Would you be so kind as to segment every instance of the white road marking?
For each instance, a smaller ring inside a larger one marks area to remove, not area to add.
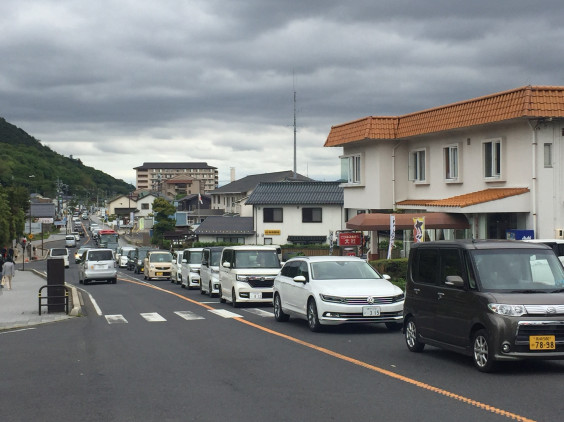
[[[86,293],[89,297],[90,300],[98,315],[98,316],[102,316],[103,314],[95,299],[93,297],[89,292],[81,288],[78,288],[80,291]]]
[[[124,315],[105,315],[105,317],[107,321],[109,324],[120,323],[128,323],[128,321],[122,316]]]
[[[194,320],[205,319],[205,318],[194,313],[190,311],[175,311],[174,313],[182,318],[186,320]]]
[[[224,318],[242,318],[243,316],[226,310],[220,309],[213,309],[215,310],[210,310],[208,311]]]
[[[247,309],[243,309],[244,311],[263,317],[272,317],[274,316],[273,312],[269,312],[262,309],[256,308],[251,308]]]
[[[140,314],[143,318],[149,322],[164,322],[167,320],[157,313],[153,312],[154,313],[142,313]]]
[[[19,329],[7,331],[4,331],[0,332],[0,335],[5,334],[15,333],[18,332],[30,330],[34,330],[37,328],[22,328],[24,329]]]

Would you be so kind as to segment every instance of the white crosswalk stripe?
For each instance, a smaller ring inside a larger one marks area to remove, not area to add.
[[[256,308],[251,308],[247,309],[243,309],[244,311],[263,317],[272,317],[274,316],[273,312],[269,312],[262,309]]]
[[[105,315],[105,317],[106,319],[109,324],[120,323],[125,323],[129,322],[122,316],[124,315]]]
[[[186,320],[196,320],[205,319],[205,318],[190,311],[175,311],[174,313],[182,318]]]
[[[164,322],[167,320],[166,319],[157,313],[153,312],[151,313],[142,313],[140,314],[143,318],[149,322]]]
[[[226,310],[220,309],[216,309],[214,310],[210,310],[208,311],[224,318],[242,318],[243,316]]]

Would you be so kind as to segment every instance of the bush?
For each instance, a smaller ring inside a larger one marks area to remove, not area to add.
[[[405,290],[406,277],[407,273],[407,266],[408,258],[403,258],[399,259],[382,259],[369,262],[379,273],[384,274],[388,274],[391,278],[391,282],[396,285]]]

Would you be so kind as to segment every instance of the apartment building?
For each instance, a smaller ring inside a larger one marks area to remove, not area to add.
[[[198,180],[200,185],[200,193],[207,193],[217,188],[219,175],[216,167],[210,166],[205,162],[146,162],[141,166],[135,167],[136,173],[136,185],[137,189],[147,189],[158,192],[161,192],[166,181],[180,176],[191,179]]]

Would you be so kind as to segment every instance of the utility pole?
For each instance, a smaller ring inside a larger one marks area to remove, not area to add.
[[[294,88],[294,93],[293,91],[294,101],[294,120],[293,124],[294,128],[294,152],[293,173],[293,178],[296,179],[297,177],[297,144],[296,140],[297,140],[296,118],[296,95],[295,86]]]

